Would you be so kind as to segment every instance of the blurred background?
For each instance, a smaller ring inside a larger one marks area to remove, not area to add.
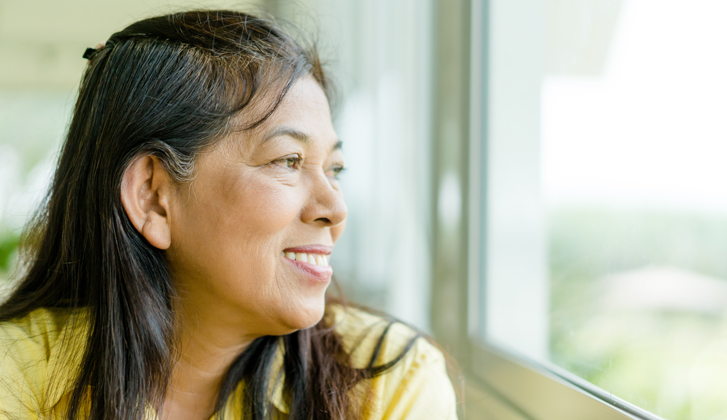
[[[342,179],[349,209],[349,221],[332,263],[349,299],[388,312],[431,333],[462,361],[465,376],[479,361],[466,353],[467,343],[481,341],[577,376],[615,396],[666,419],[727,419],[727,187],[727,55],[727,3],[720,0],[261,0],[257,1],[85,0],[0,0],[0,283],[11,284],[15,251],[23,226],[47,187],[86,63],[81,54],[127,24],[144,17],[191,8],[227,8],[272,14],[299,26],[316,41],[341,92],[334,121],[350,167]]]

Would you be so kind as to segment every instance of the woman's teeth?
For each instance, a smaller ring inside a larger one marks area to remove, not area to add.
[[[315,265],[324,267],[328,266],[328,257],[324,255],[317,254],[297,253],[288,252],[284,253],[284,257],[292,260],[304,262]]]

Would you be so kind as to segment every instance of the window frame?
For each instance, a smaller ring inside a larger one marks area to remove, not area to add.
[[[537,362],[508,349],[481,338],[482,327],[486,260],[482,259],[487,228],[483,215],[487,208],[487,190],[483,177],[488,156],[488,90],[490,0],[435,0],[435,49],[433,60],[435,72],[434,85],[433,126],[434,140],[432,154],[434,164],[432,200],[432,207],[439,210],[433,219],[431,324],[435,335],[458,361],[465,383],[465,403],[460,414],[461,418],[475,419],[551,420],[611,420],[628,419],[657,420],[661,418],[621,399],[563,369],[549,363]],[[460,209],[459,217],[454,217],[442,208],[444,198],[459,201],[453,208]],[[458,182],[450,182],[454,173]]]
[[[469,375],[476,381],[472,384],[488,390],[492,397],[500,400],[525,419],[562,420],[580,420],[586,418],[590,420],[617,420],[621,419],[652,420],[664,419],[625,401],[555,365],[542,362],[535,362],[510,350],[491,344],[470,340],[471,368]],[[477,413],[468,412],[468,418],[480,418]]]

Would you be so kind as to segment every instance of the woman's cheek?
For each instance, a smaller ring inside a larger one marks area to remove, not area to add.
[[[301,192],[299,188],[282,185],[273,185],[269,182],[258,182],[250,183],[242,200],[242,216],[246,219],[245,226],[259,231],[273,233],[281,231],[291,224],[300,213],[301,205]]]

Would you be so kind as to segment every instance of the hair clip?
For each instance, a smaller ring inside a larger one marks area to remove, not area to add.
[[[97,51],[96,49],[92,48],[87,48],[83,54],[83,58],[86,59],[91,59],[93,56]]]
[[[83,56],[84,59],[91,59],[96,52],[101,49],[105,47],[105,42],[103,42],[98,44],[93,48],[87,48],[84,53]]]

